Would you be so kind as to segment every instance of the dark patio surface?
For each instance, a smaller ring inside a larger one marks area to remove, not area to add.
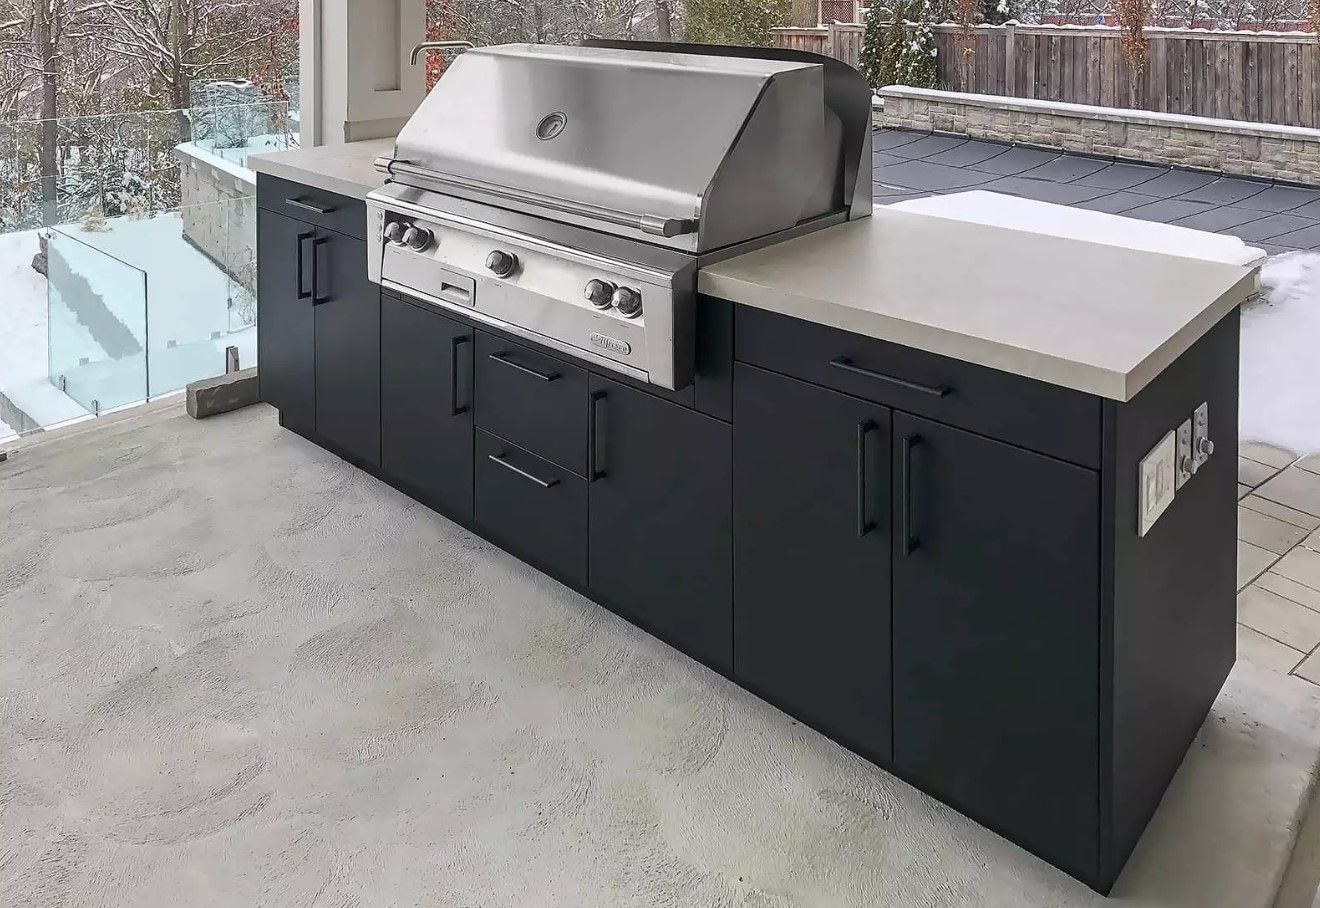
[[[880,129],[873,134],[874,168],[873,196],[878,205],[926,196],[978,189],[1236,236],[1272,255],[1294,250],[1320,251],[1320,186],[1312,188],[1243,177],[1216,174],[900,129]]]

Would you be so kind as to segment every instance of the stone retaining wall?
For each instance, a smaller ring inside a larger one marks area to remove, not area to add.
[[[890,86],[879,91],[884,107],[880,119],[883,125],[940,132],[1141,161],[1311,184],[1320,181],[1320,130],[1053,102]]]

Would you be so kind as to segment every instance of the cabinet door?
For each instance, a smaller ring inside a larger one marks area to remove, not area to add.
[[[872,760],[888,763],[891,744],[890,687],[890,411],[885,407],[737,363],[734,382],[735,520],[735,678],[743,685]]]
[[[320,228],[313,243],[312,286],[315,320],[316,433],[340,449],[378,467],[380,458],[380,288],[367,278],[365,242]]]
[[[315,356],[314,318],[310,295],[310,259],[314,228],[293,219],[264,210],[258,210],[258,292],[260,303],[258,314],[259,382],[262,399],[279,410],[288,424],[311,430],[315,424],[314,360]]]
[[[589,525],[589,585],[592,593],[617,612],[696,658],[727,674],[732,660],[732,466],[730,428],[721,421],[593,374],[590,378]]]
[[[906,414],[894,414],[893,706],[895,767],[920,786],[1048,860],[1086,879],[1094,876],[1098,842],[1099,476],[1092,471]]]
[[[461,521],[471,521],[473,508],[472,329],[449,318],[432,308],[381,294],[381,467],[419,496]]]

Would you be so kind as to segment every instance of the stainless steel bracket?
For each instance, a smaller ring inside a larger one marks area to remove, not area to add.
[[[1193,425],[1192,450],[1195,465],[1197,469],[1206,463],[1214,451],[1214,442],[1209,438],[1208,425],[1208,403],[1203,402],[1194,412],[1192,421]]]
[[[1187,419],[1178,427],[1176,436],[1175,475],[1175,490],[1181,488],[1191,477],[1195,472],[1197,465],[1193,457],[1192,438],[1193,440],[1192,419]]]

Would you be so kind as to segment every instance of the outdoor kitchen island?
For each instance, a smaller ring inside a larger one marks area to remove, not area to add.
[[[463,53],[395,142],[258,156],[260,391],[286,427],[356,464],[1100,891],[1109,892],[1235,661],[1238,308],[1258,287],[1251,253],[1214,257],[1140,238],[1137,221],[1104,219],[1105,243],[870,206],[870,93],[855,75],[788,51],[766,58],[705,59],[713,50],[505,47]],[[690,132],[693,116],[704,124],[686,158],[631,153]],[[663,87],[666,101],[630,118],[636,98]],[[593,132],[604,113],[628,119],[628,131]],[[512,84],[536,87],[536,98],[499,94]]]

